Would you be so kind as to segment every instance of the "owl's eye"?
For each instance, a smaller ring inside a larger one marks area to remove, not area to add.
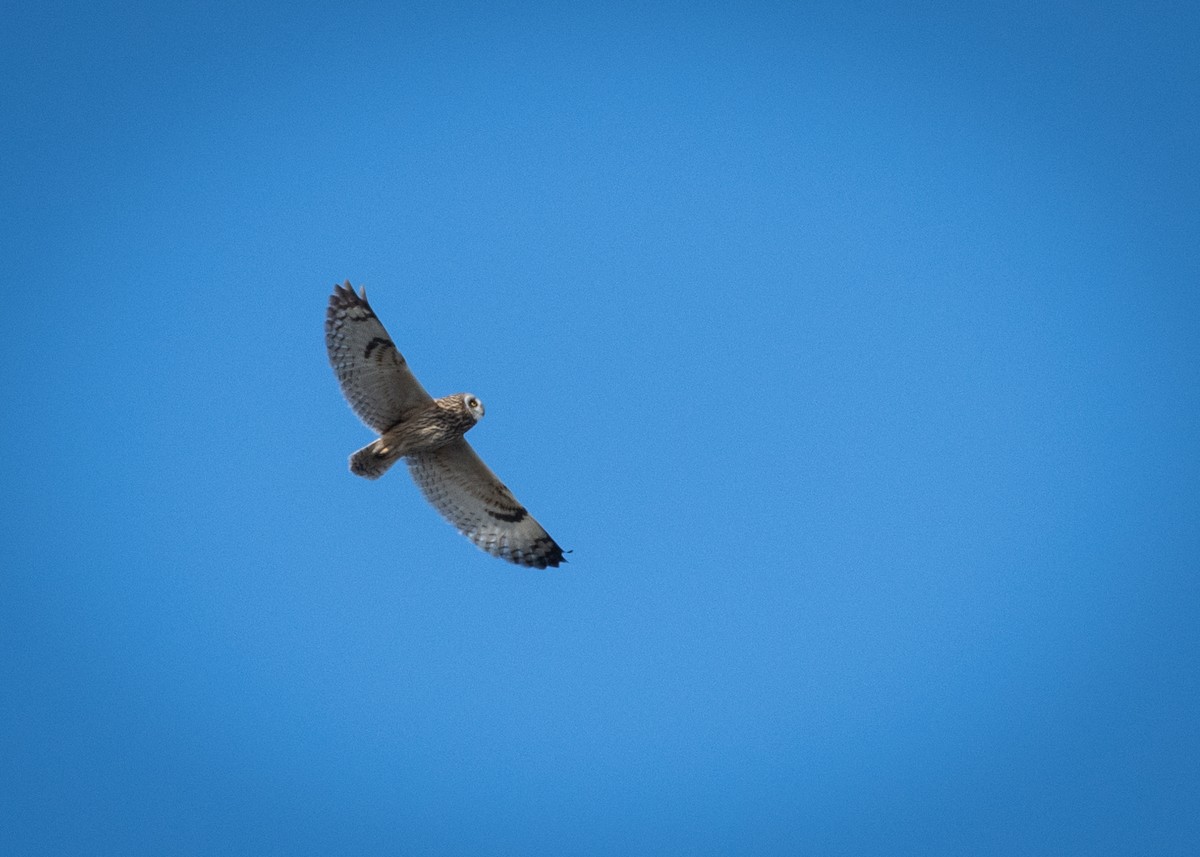
[[[469,398],[468,403],[469,407],[474,408],[478,406],[478,400],[474,398]]]

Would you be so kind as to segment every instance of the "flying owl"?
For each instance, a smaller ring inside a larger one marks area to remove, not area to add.
[[[515,564],[539,568],[556,567],[565,561],[562,549],[485,464],[463,437],[484,415],[484,406],[476,396],[464,393],[433,399],[416,378],[368,303],[364,288],[360,296],[347,280],[343,287],[335,285],[327,310],[325,332],[328,355],[344,395],[359,418],[382,437],[350,455],[350,471],[367,479],[377,479],[401,458],[406,459],[411,476],[432,506],[480,549]]]

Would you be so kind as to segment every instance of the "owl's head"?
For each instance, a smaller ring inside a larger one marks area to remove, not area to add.
[[[461,396],[463,405],[466,410],[471,416],[476,423],[484,416],[484,407],[481,401],[475,395],[468,393],[463,393]]]

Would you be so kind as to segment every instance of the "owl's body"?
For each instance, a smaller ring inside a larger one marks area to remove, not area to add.
[[[409,414],[375,441],[352,454],[350,458],[350,469],[354,474],[370,479],[377,479],[400,458],[433,451],[461,437],[483,417],[483,406],[476,397],[465,393],[437,399]]]
[[[472,449],[463,436],[484,416],[483,404],[467,392],[434,400],[417,380],[367,302],[348,283],[333,288],[325,324],[327,351],[343,392],[355,413],[382,437],[350,456],[351,472],[375,480],[401,458],[406,458],[413,478],[426,497],[444,517],[481,549],[513,563],[539,568],[554,567],[565,561],[562,550]]]

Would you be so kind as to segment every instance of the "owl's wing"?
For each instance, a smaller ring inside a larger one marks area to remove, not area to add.
[[[563,550],[516,499],[462,437],[436,450],[407,457],[408,465],[413,478],[431,504],[464,535],[484,551],[513,563],[537,568],[556,567],[564,561]]]
[[[360,297],[347,280],[344,286],[335,286],[329,302],[325,326],[328,355],[345,397],[354,411],[365,424],[381,434],[398,424],[406,413],[431,401],[431,397],[411,372],[402,356],[367,302],[364,289]]]

